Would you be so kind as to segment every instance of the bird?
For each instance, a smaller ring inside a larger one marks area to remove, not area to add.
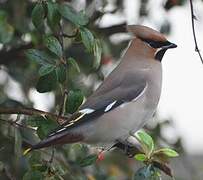
[[[34,150],[51,146],[80,142],[100,146],[112,145],[119,142],[126,142],[129,136],[142,128],[149,119],[151,119],[156,110],[160,97],[162,85],[162,59],[166,51],[169,49],[178,47],[177,45],[167,40],[165,36],[159,32],[149,27],[141,25],[127,25],[127,31],[132,34],[132,37],[127,48],[124,53],[119,64],[109,75],[97,89],[87,99],[71,117],[69,121],[61,125],[52,132],[43,140],[27,149],[26,153]]]

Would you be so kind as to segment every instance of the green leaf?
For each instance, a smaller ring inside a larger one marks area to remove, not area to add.
[[[12,40],[14,32],[14,28],[7,22],[7,15],[5,11],[0,10],[0,43],[4,43],[3,44],[10,42]]]
[[[41,153],[37,151],[33,151],[33,152],[29,154],[29,160],[28,158],[29,162],[29,163],[31,167],[35,164],[39,164],[41,161],[41,157],[42,159],[41,154]],[[34,121],[36,117],[35,118],[31,117],[33,118],[29,118],[28,120],[32,125],[32,121]],[[36,125],[35,126],[36,128]]]
[[[47,118],[45,118],[41,116],[35,116],[37,117],[33,117],[29,119],[28,124],[34,127],[37,127],[37,134],[41,140],[42,139],[45,138],[49,134],[51,130],[55,129],[58,125],[57,124],[54,120]]]
[[[23,175],[23,180],[43,180],[44,178],[43,174],[39,171],[35,170],[36,171],[31,170],[27,172],[26,172],[24,176]]]
[[[43,172],[47,171],[48,167],[44,164],[39,163],[37,164],[33,164],[32,166],[32,170],[34,170],[37,171],[35,170],[42,172]]]
[[[14,33],[14,28],[9,24],[8,24],[4,23],[6,24],[0,23],[0,43],[4,43],[3,44],[7,43],[11,41]]]
[[[33,10],[32,11],[32,16],[31,14],[32,18],[32,21],[35,27],[40,30],[42,29],[44,23],[45,13],[44,8],[42,4],[43,3],[37,3]]]
[[[0,22],[5,22],[7,19],[7,15],[6,11],[0,10]]]
[[[57,79],[55,71],[54,71],[50,72],[50,73],[40,77],[37,83],[36,88],[38,92],[43,93],[48,92],[55,89],[57,84]]]
[[[81,36],[82,40],[82,41],[84,45],[88,51],[88,52],[92,52],[94,48],[94,45],[95,43],[93,34],[86,28],[81,28],[80,31]]]
[[[78,64],[74,58],[70,57],[71,58],[68,58],[67,62],[68,60],[68,65],[69,65],[73,68],[79,73],[80,73],[80,69]]]
[[[159,154],[163,154],[169,157],[178,157],[179,155],[177,152],[171,149],[167,148],[162,148],[158,150],[153,153],[157,155]]]
[[[53,3],[52,1],[48,1],[47,4],[48,13],[47,16],[48,23],[49,25],[52,29],[55,28],[56,25],[59,24],[61,17],[58,11],[58,8],[57,3]]]
[[[154,143],[152,137],[143,131],[141,131],[137,133],[137,137],[139,141],[140,142],[143,149],[147,155],[151,154],[154,149]]]
[[[84,167],[89,166],[96,162],[97,158],[97,155],[95,154],[91,154],[93,155],[90,155],[86,157],[83,159],[82,159],[78,162],[81,167]]]
[[[147,166],[145,166],[137,170],[137,171],[134,175],[132,179],[133,180],[161,180],[161,178],[158,170],[151,165]]]
[[[145,154],[136,154],[135,157],[136,160],[141,161],[145,161],[147,158]]]
[[[55,66],[48,64],[49,65],[44,65],[40,67],[39,71],[39,75],[42,76],[43,76],[50,73],[51,72],[55,69]]]
[[[35,49],[31,49],[27,50],[25,54],[26,54],[26,56],[29,60],[37,62],[38,64],[45,65],[53,64],[54,65],[55,63],[54,58],[49,55],[49,54],[44,51],[42,51]]]
[[[53,36],[48,36],[44,38],[44,43],[47,48],[52,52],[59,57],[62,57],[63,53],[62,51],[62,47],[58,40],[58,39]]]
[[[88,23],[88,19],[86,15],[85,15],[83,11],[80,11],[79,13],[75,11],[72,7],[66,4],[61,4],[59,7],[59,12],[63,17],[71,22],[77,26],[83,26],[87,24]]]
[[[60,64],[60,65],[55,68],[57,69],[55,69],[58,82],[63,83],[66,79],[66,66],[64,64]]]
[[[93,64],[93,66],[96,70],[100,65],[101,59],[102,50],[100,41],[97,39],[95,39],[94,44],[94,49],[93,49],[95,60]]]
[[[69,113],[74,113],[77,109],[78,111],[79,106],[82,104],[84,97],[81,91],[79,90],[72,91],[73,90],[69,91],[69,92],[66,103],[66,112]]]

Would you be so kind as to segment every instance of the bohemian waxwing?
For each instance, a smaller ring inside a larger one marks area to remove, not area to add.
[[[65,123],[58,128],[45,139],[28,149],[28,151],[45,147],[68,143],[82,142],[90,144],[96,144],[100,146],[108,145],[112,145],[118,142],[125,142],[128,137],[144,126],[144,125],[153,115],[156,109],[160,97],[162,82],[162,70],[161,61],[166,50],[172,48],[176,48],[177,46],[169,41],[160,33],[148,27],[139,25],[130,25],[126,27],[134,36],[131,41],[119,64],[104,81],[99,87],[87,100],[80,108],[78,112],[74,113],[69,122]]]

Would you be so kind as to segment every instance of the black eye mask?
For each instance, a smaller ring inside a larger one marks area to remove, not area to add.
[[[160,48],[164,47],[163,48],[168,46],[172,43],[168,41],[161,42],[163,41],[156,41],[143,39],[142,40],[147,43],[153,48]]]
[[[163,41],[165,42],[161,41],[156,41],[144,39],[142,39],[143,41],[147,43],[147,44],[153,48],[157,49],[161,49],[160,50],[156,52],[155,57],[155,59],[161,62],[162,59],[167,49],[174,48],[178,47],[177,46],[177,45],[168,41]]]

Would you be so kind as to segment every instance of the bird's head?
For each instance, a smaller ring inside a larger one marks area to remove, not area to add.
[[[157,60],[161,61],[166,51],[167,50],[171,48],[175,48],[178,46],[175,44],[170,42],[166,39],[164,35],[157,31],[145,26],[139,25],[128,25],[127,28],[128,31],[132,33],[133,33],[134,36],[139,39],[146,45],[150,48],[154,55],[154,58]]]

